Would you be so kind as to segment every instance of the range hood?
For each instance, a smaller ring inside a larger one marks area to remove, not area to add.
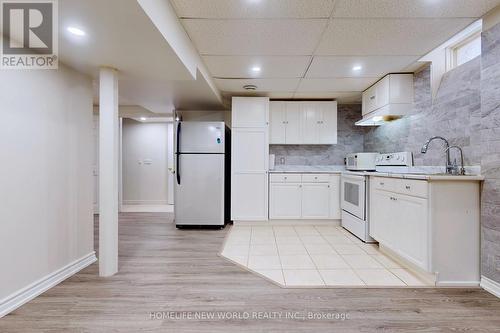
[[[401,73],[397,74],[389,74],[385,76],[380,80],[363,92],[362,97],[362,111],[363,119],[354,124],[358,126],[379,126],[387,122],[401,118],[411,112],[413,105],[414,90],[413,85],[413,74],[409,73]]]
[[[388,104],[381,108],[374,111],[363,116],[363,118],[355,123],[356,126],[379,126],[385,123],[393,121],[401,118],[410,112],[413,104],[408,104]]]

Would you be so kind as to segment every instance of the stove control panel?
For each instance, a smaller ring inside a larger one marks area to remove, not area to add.
[[[413,154],[410,152],[397,152],[395,153],[379,154],[376,159],[376,165],[379,166],[413,166]]]

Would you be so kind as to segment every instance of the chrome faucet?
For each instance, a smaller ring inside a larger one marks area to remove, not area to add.
[[[447,140],[443,137],[439,136],[436,136],[432,137],[423,145],[421,149],[421,153],[424,154],[427,152],[430,142],[436,139],[439,139],[445,142],[446,146],[446,165],[445,169],[447,174],[452,174],[454,168],[451,164],[450,159],[450,154],[449,150],[450,146],[448,140]]]
[[[449,146],[446,150],[449,154],[449,152],[452,148],[455,149],[459,150],[460,154],[461,163],[461,167],[459,168],[456,164],[456,159],[452,166],[452,174],[459,175],[465,175],[465,169],[464,164],[463,151],[461,147],[457,146]]]

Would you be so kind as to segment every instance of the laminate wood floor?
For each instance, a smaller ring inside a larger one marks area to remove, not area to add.
[[[172,222],[172,213],[125,213],[120,216],[119,273],[111,278],[99,278],[98,265],[94,264],[0,320],[0,332],[176,332],[372,332],[376,331],[397,332],[493,332],[500,331],[500,300],[480,289],[283,289],[230,263],[217,255],[224,239],[225,230],[177,230]],[[248,316],[267,315],[288,314],[291,318],[244,319]],[[212,315],[216,318],[184,319],[179,316]],[[227,312],[236,312],[233,318],[217,319]],[[309,314],[331,317],[312,320],[307,319]],[[348,315],[346,320],[331,318],[336,313]],[[150,319],[152,311],[159,317]]]

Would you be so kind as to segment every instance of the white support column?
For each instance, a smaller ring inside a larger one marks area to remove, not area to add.
[[[100,174],[99,183],[99,206],[100,210],[99,219],[99,275],[105,277],[114,275],[118,270],[118,203],[119,183],[118,179],[119,171],[118,165],[119,159],[119,124],[118,101],[118,74],[116,70],[109,68],[100,68],[100,84],[99,88],[100,92],[99,105],[99,170]]]

